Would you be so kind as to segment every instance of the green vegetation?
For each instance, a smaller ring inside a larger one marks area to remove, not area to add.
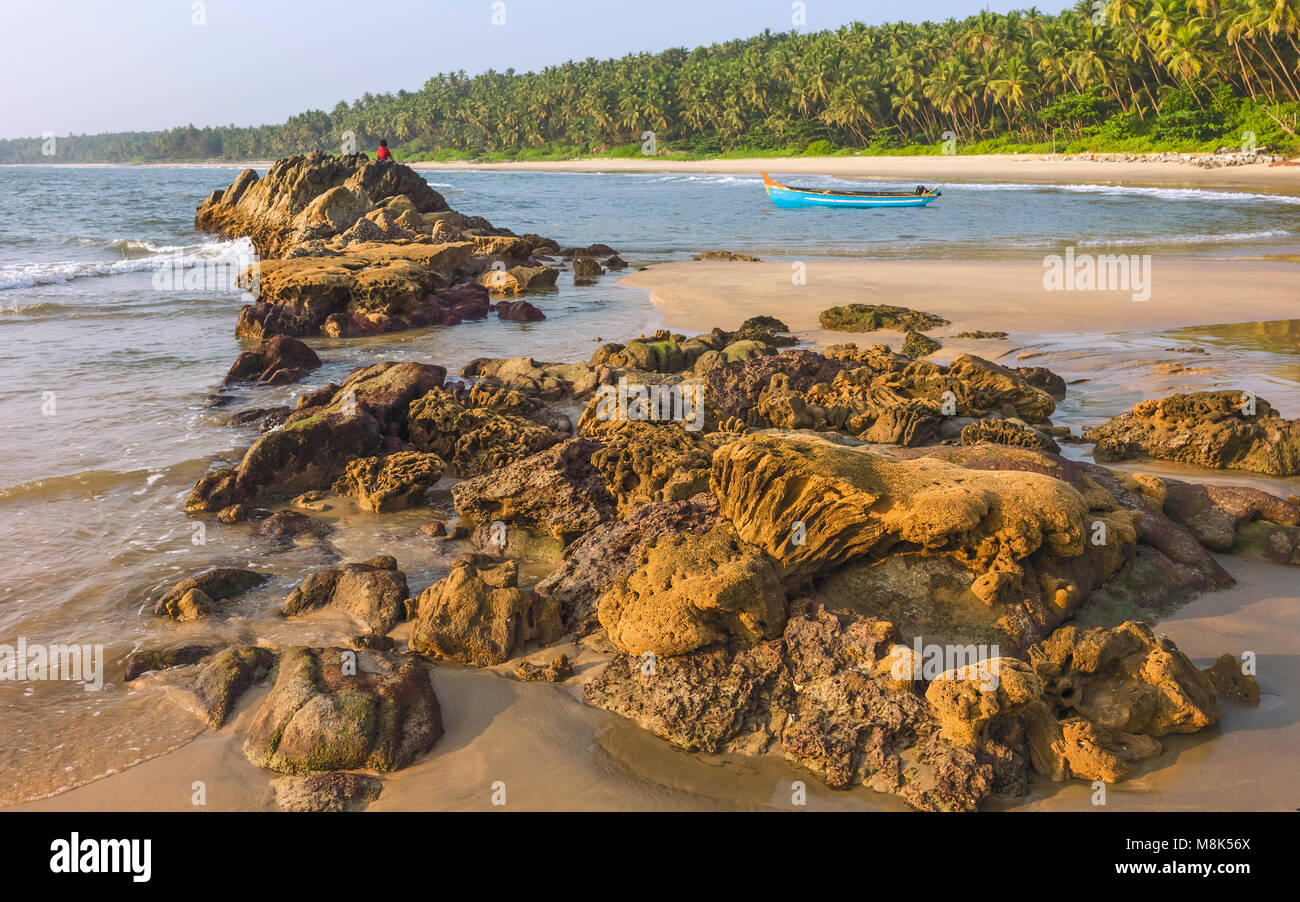
[[[384,136],[402,160],[558,160],[586,156],[639,157],[651,131],[656,154],[668,159],[865,153],[884,154],[939,153],[945,141],[959,153],[1078,151],[1201,151],[1244,144],[1243,132],[1254,132],[1258,146],[1300,153],[1300,0],[1109,0],[1095,9],[1085,0],[1055,17],[1032,10],[1004,15],[985,12],[960,21],[868,27],[858,22],[834,31],[761,35],[711,46],[567,63],[530,74],[490,71],[472,78],[462,72],[436,75],[418,91],[374,96],[295,116],[282,125],[177,129],[61,138],[54,157],[42,156],[42,139],[0,141],[0,162],[266,159],[312,149],[339,150],[347,131],[371,151]]]

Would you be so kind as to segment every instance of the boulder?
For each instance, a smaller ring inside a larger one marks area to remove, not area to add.
[[[518,588],[518,566],[511,560],[494,566],[479,566],[459,560],[447,576],[424,591],[419,597],[409,641],[412,651],[475,666],[487,666],[504,662],[531,640],[545,646],[558,638],[562,631],[557,605],[530,590]]]
[[[240,568],[214,568],[178,583],[165,593],[154,605],[154,614],[182,621],[191,621],[206,617],[215,610],[218,603],[230,600],[269,580],[267,575]]]
[[[211,655],[214,650],[212,646],[198,643],[187,643],[166,649],[154,650],[142,650],[133,652],[127,657],[124,681],[130,682],[147,673],[194,664]]]
[[[410,596],[405,574],[397,568],[396,559],[387,555],[381,555],[364,562],[344,564],[337,568],[322,570],[312,573],[291,591],[282,609],[284,616],[295,616],[330,606],[342,609],[364,625],[374,634],[385,635],[405,617],[406,609],[405,602]]]
[[[320,367],[321,361],[314,351],[304,343],[288,336],[276,335],[241,354],[223,381],[227,384],[238,382],[259,382],[274,385],[287,384],[301,380],[308,373]]]
[[[257,766],[292,774],[364,768],[385,772],[401,769],[432,748],[443,733],[441,711],[430,680],[428,664],[412,659],[397,661],[380,655],[375,672],[361,669],[355,652],[334,648],[291,647],[282,654],[274,686],[255,713],[243,747],[245,755]]]

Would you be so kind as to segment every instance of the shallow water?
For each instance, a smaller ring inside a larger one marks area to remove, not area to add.
[[[247,242],[222,242],[192,231],[193,207],[236,175],[236,169],[0,168],[0,357],[5,377],[0,383],[0,556],[8,564],[0,593],[0,641],[103,644],[107,663],[106,687],[90,694],[74,683],[0,683],[0,805],[49,794],[157,755],[193,737],[200,725],[149,686],[122,686],[124,659],[132,650],[189,640],[338,643],[355,629],[327,616],[286,623],[272,614],[304,572],[344,559],[394,552],[416,594],[447,570],[447,556],[417,532],[425,514],[375,517],[341,505],[327,514],[338,526],[328,544],[272,549],[243,526],[208,523],[202,535],[180,509],[186,493],[207,468],[236,461],[256,432],[220,425],[238,407],[282,404],[365,363],[397,358],[439,363],[454,371],[473,357],[527,355],[546,360],[586,359],[600,340],[626,339],[660,322],[645,292],[617,285],[616,275],[580,289],[565,275],[556,291],[532,299],[549,317],[538,323],[483,322],[353,341],[311,340],[326,363],[299,387],[241,389],[229,407],[208,407],[207,399],[241,349],[232,332],[242,297],[233,292],[155,290],[152,273],[176,252],[221,262],[249,253]],[[1068,243],[1192,255],[1294,253],[1299,235],[1297,199],[1175,189],[1057,188],[1012,185],[945,185],[941,202],[919,211],[779,211],[764,199],[757,176],[445,172],[426,175],[455,208],[521,232],[537,232],[567,244],[609,243],[635,266],[721,247],[771,257],[1038,257]],[[1057,370],[1074,383],[1057,421],[1096,423],[1151,393],[1224,384],[1254,389],[1290,416],[1300,413],[1294,323],[1207,329],[1152,335],[1045,336],[1016,354]],[[146,603],[177,580],[214,565],[254,566],[274,578],[238,602],[230,618],[181,625],[151,617]],[[825,187],[862,183],[802,177],[790,181]],[[1207,354],[1165,350],[1195,345]]]

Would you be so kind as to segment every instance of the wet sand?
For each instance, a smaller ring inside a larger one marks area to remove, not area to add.
[[[734,173],[813,174],[853,178],[913,181],[922,182],[963,181],[1213,188],[1300,194],[1300,167],[1259,164],[1211,169],[1170,161],[1119,162],[1036,155],[993,155],[806,157],[672,161],[649,158],[593,159],[543,162],[476,163],[462,162],[408,164],[417,170],[466,169],[512,171]]]
[[[952,324],[927,333],[939,339],[965,330],[1007,331],[1014,339],[1054,333],[1156,329],[1235,322],[1288,319],[1300,316],[1300,265],[1288,262],[1166,259],[1155,257],[1151,264],[1149,300],[1135,301],[1131,291],[1044,290],[1044,266],[1039,261],[806,261],[805,284],[795,284],[794,262],[698,262],[659,264],[626,277],[622,283],[648,290],[670,329],[700,333],[716,326],[733,329],[748,317],[763,314],[777,315],[805,339],[830,343],[852,341],[873,345],[889,333],[856,334],[824,332],[818,324],[818,314],[828,307],[853,303],[893,304],[943,316]]]

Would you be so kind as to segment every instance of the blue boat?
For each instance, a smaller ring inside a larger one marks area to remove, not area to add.
[[[870,207],[918,207],[925,206],[941,195],[940,191],[919,186],[912,192],[880,192],[848,191],[787,186],[772,180],[767,173],[761,173],[768,196],[778,206],[784,208],[800,208],[812,206],[847,207],[857,208]]]

